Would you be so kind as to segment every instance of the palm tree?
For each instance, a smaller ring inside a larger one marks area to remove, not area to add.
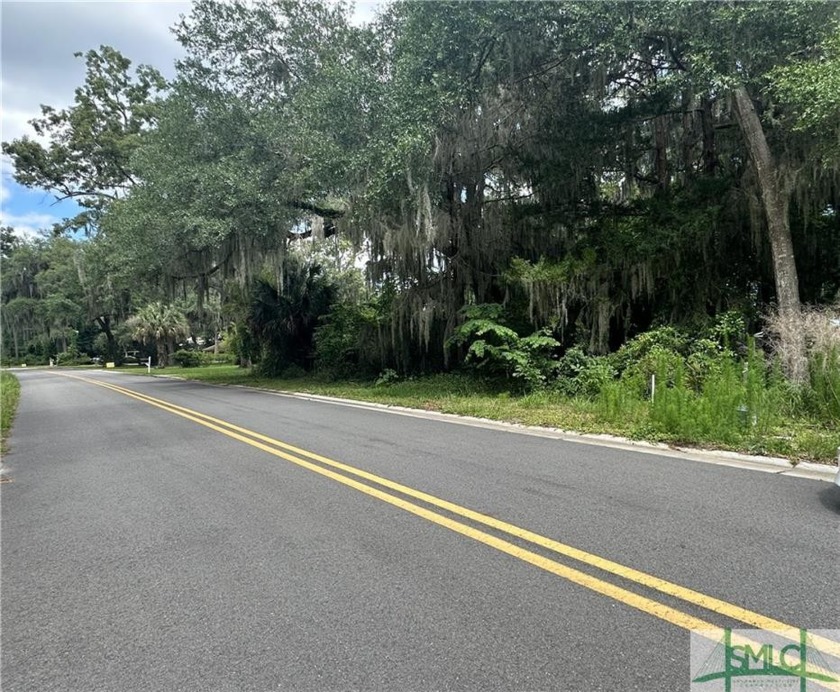
[[[189,325],[183,312],[178,308],[172,305],[165,305],[160,302],[153,302],[140,309],[127,321],[133,337],[145,343],[153,340],[157,349],[157,360],[160,368],[170,363],[175,351],[177,339],[186,337],[189,333]]]

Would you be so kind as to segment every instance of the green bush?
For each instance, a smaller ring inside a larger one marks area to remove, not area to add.
[[[717,316],[715,323],[708,331],[708,339],[714,341],[721,347],[728,349],[735,349],[736,347],[746,345],[748,341],[744,316],[740,312],[730,310]]]
[[[308,375],[304,368],[297,364],[291,364],[284,368],[280,373],[279,378],[286,380],[300,379]]]
[[[620,380],[635,392],[637,396],[644,397],[649,396],[653,384],[652,379],[654,375],[656,379],[655,388],[674,386],[677,381],[684,383],[686,366],[685,357],[680,353],[657,343],[642,351],[637,361],[627,363],[621,371]]]
[[[93,363],[92,357],[85,353],[81,353],[76,349],[71,346],[67,351],[57,354],[53,361],[55,365],[65,366],[88,365]]]
[[[237,363],[237,355],[231,351],[226,352],[220,352],[214,356],[211,352],[205,352],[204,356],[207,363],[214,364],[233,364]]]
[[[173,358],[176,365],[185,368],[202,366],[206,361],[203,351],[181,349],[174,353]]]
[[[715,340],[703,338],[697,340],[691,344],[690,353],[686,359],[686,381],[692,389],[699,392],[707,378],[719,370],[721,364],[734,357],[734,353],[722,346]]]
[[[568,349],[564,355],[557,361],[555,369],[556,378],[552,384],[555,390],[567,396],[574,396],[579,394],[581,389],[581,383],[578,379],[582,372],[590,366],[593,357],[589,355],[578,345]]]
[[[399,374],[395,370],[388,368],[381,372],[375,381],[374,386],[380,386],[389,385],[400,381]]]
[[[579,392],[583,395],[591,397],[597,396],[602,390],[616,379],[617,372],[608,357],[601,356],[597,357],[593,357],[587,365],[580,373],[578,378],[579,384]]]
[[[684,356],[688,354],[690,343],[689,336],[671,326],[657,328],[644,333],[640,334],[625,344],[617,351],[609,357],[613,365],[619,374],[623,374],[628,367],[638,364],[652,354],[654,360],[659,356],[655,355],[666,352]]]
[[[535,388],[544,385],[555,369],[557,361],[551,358],[551,354],[560,344],[545,329],[523,338],[501,322],[503,307],[497,304],[483,304],[464,307],[462,311],[466,321],[457,328],[447,344],[451,346],[467,345],[466,362],[477,368],[483,368],[492,374],[503,375],[521,380],[526,388]]]
[[[230,352],[238,363],[243,364],[249,363],[259,359],[259,348],[258,344],[245,323],[237,322],[228,329],[225,336],[225,340],[228,345]]]
[[[750,344],[746,360],[739,360],[729,355],[721,355],[714,363],[698,392],[689,380],[687,366],[670,358],[662,358],[659,362],[655,392],[650,409],[650,419],[657,430],[673,438],[684,440],[697,439],[731,444],[741,440],[758,438],[769,434],[780,419],[786,394],[784,382],[773,369],[768,368],[762,353]]]
[[[39,366],[48,365],[50,360],[49,356],[38,355],[30,353],[22,356],[16,360],[12,359],[12,364],[15,366],[20,366],[25,365],[30,366]]]
[[[376,356],[379,351],[375,343],[379,314],[376,305],[361,305],[341,303],[334,305],[329,313],[322,317],[314,335],[316,369],[329,375],[338,378],[356,375],[374,375],[381,366]]]
[[[642,345],[631,342],[624,347],[621,377],[613,377],[616,371],[604,366],[615,362],[611,356],[592,358],[572,348],[560,362],[557,370],[569,379],[563,386],[567,392],[594,397],[594,407],[600,419],[631,430],[631,435],[653,439],[760,447],[760,441],[770,439],[786,418],[800,416],[803,393],[785,379],[778,366],[767,363],[763,353],[752,341],[747,342],[745,356],[739,357],[717,339],[706,338],[694,341],[675,339],[671,330],[659,330],[658,336],[641,338]],[[830,367],[819,370],[818,379],[836,371]],[[626,356],[632,353],[638,356],[635,361]]]

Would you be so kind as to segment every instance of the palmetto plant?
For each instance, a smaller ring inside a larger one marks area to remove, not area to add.
[[[162,367],[170,363],[171,358],[175,351],[177,341],[187,336],[189,332],[189,326],[185,315],[178,307],[160,302],[153,302],[138,310],[136,314],[129,319],[128,323],[133,337],[145,343],[154,342],[157,350],[157,357],[158,365]]]
[[[265,275],[255,282],[248,317],[249,330],[255,335],[260,347],[260,358],[259,369],[263,374],[276,375],[291,364],[308,369],[314,358],[314,333],[320,317],[328,313],[336,292],[335,286],[318,265],[292,259],[287,266],[282,279],[278,284]]]

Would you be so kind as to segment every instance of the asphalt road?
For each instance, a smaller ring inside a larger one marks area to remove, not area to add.
[[[689,631],[698,621],[720,627],[748,627],[757,616],[802,628],[840,628],[840,490],[831,484],[598,446],[572,443],[241,389],[108,372],[19,371],[23,394],[5,463],[11,481],[2,485],[2,689],[8,692],[152,690],[632,690],[669,692],[690,689]]]

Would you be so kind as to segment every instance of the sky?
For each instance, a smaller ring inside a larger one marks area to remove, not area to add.
[[[115,47],[136,65],[149,63],[170,78],[174,73],[173,63],[184,53],[169,29],[181,16],[189,13],[190,2],[173,0],[150,1],[146,0],[98,0],[29,1],[3,0],[0,6],[0,100],[2,115],[0,139],[7,142],[33,132],[27,121],[40,115],[40,104],[46,104],[61,109],[72,104],[74,91],[84,80],[84,61],[72,55],[105,45]],[[55,203],[55,198],[47,192],[26,189],[13,181],[10,161],[3,157],[0,191],[0,226],[12,226],[21,234],[30,236],[75,213],[75,206],[71,202]],[[379,1],[356,1],[354,20],[360,23],[372,19]]]

